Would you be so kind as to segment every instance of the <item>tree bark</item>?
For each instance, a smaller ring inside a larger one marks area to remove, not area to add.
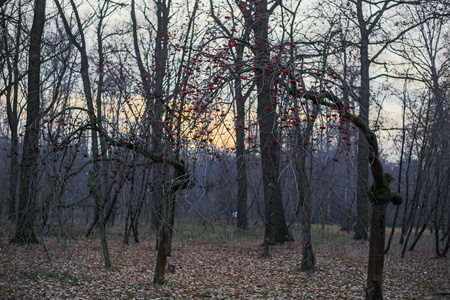
[[[247,168],[245,150],[245,102],[246,100],[242,93],[242,83],[240,78],[235,80],[236,91],[235,100],[238,118],[236,122],[237,128],[240,128],[236,132],[236,153],[237,157],[236,161],[237,171],[238,190],[237,205],[237,228],[244,229],[244,230],[248,229],[247,202]],[[238,60],[242,61],[243,46],[237,46]]]
[[[34,232],[34,224],[36,197],[36,193],[37,169],[39,153],[39,125],[40,93],[41,43],[45,20],[45,0],[35,0],[33,24],[30,33],[29,63],[28,76],[28,89],[26,130],[24,140],[22,162],[22,168],[20,178],[20,189],[18,211],[18,215],[15,233],[11,241],[13,243],[37,243],[39,242]]]
[[[304,168],[300,173],[305,176],[298,178],[299,182],[299,192],[300,202],[302,214],[301,229],[302,233],[302,260],[300,270],[303,271],[315,270],[315,256],[313,250],[312,239],[311,216],[311,194],[309,190],[309,185],[305,170],[304,165],[300,167]]]
[[[99,176],[101,176],[101,172],[99,166],[95,165],[99,163],[94,160],[94,172],[91,172],[89,180],[90,194],[93,196],[98,217],[98,224],[101,237],[101,241],[104,260],[104,264],[106,268],[110,268],[112,265],[108,249],[106,230],[106,223],[104,213],[104,209],[101,201],[101,197],[99,193],[101,186],[99,183]]]
[[[170,194],[169,197],[164,199],[163,202],[164,206],[162,212],[161,228],[159,232],[159,243],[158,248],[157,259],[156,263],[153,283],[158,284],[163,284],[165,281],[165,272],[167,261],[169,247],[170,233],[172,229],[169,224],[173,209],[172,204],[172,198],[174,198],[176,194]]]
[[[295,170],[297,185],[298,204],[297,211],[301,213],[302,251],[302,259],[300,271],[306,271],[315,270],[315,259],[312,242],[311,213],[311,192],[306,170],[306,154],[304,154],[299,144],[294,147]],[[313,126],[312,122],[306,126],[302,136],[299,125],[295,126],[296,136],[295,140],[299,143],[312,133]],[[295,117],[299,117],[297,113]]]
[[[357,162],[358,173],[357,186],[357,221],[355,229],[354,240],[368,240],[369,216],[368,218],[369,210],[367,193],[369,186],[368,181],[369,175],[368,158],[369,148],[363,132],[359,131]],[[360,105],[359,119],[368,125],[369,119],[370,91],[370,84],[369,69],[370,65],[369,54],[369,33],[366,27],[367,25],[363,15],[363,1],[359,0],[357,3],[357,14],[361,37],[360,54],[360,76],[361,82],[359,103]]]
[[[383,279],[384,257],[385,233],[385,226],[386,204],[372,205],[372,212],[370,228],[369,257],[367,282],[366,295],[366,299],[379,300],[383,299],[382,289]]]
[[[277,114],[276,107],[272,105],[272,97],[273,95],[271,91],[274,73],[267,68],[267,64],[271,63],[268,34],[269,14],[267,7],[267,0],[262,1],[252,1],[254,6],[254,11],[256,18],[252,27],[255,35],[255,42],[254,53],[256,57],[257,69],[255,78],[258,91],[257,115],[259,120],[259,129],[261,157],[265,207],[265,236],[264,240],[272,244],[283,243],[292,239],[286,223],[282,198],[281,184],[279,180],[280,147],[277,135]]]

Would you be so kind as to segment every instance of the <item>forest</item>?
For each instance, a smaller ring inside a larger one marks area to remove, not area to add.
[[[23,0],[0,0],[0,54],[0,293],[6,299],[163,299],[436,299],[450,295],[450,190],[450,1],[444,0]]]

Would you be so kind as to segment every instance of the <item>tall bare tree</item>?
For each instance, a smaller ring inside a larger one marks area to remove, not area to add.
[[[270,17],[275,9],[279,6],[279,2],[274,2],[270,8],[267,0],[255,1],[239,2],[238,6],[244,18],[247,25],[253,33],[253,44],[252,51],[255,58],[255,79],[258,92],[257,107],[257,112],[259,127],[259,134],[263,180],[265,209],[265,229],[264,242],[267,244],[273,244],[282,243],[291,239],[291,237],[286,223],[282,197],[280,178],[280,156],[281,146],[279,140],[277,125],[277,112],[273,104],[272,97],[275,96],[274,89],[274,80],[275,74],[271,65],[271,50],[269,38],[269,24]]]
[[[46,18],[45,12],[46,0],[35,0],[33,23],[30,33],[28,80],[27,114],[22,159],[22,166],[20,176],[20,184],[19,203],[18,207],[16,229],[11,242],[16,243],[39,243],[34,231],[34,223],[36,211],[36,187],[39,152],[40,97],[41,42]]]
[[[19,87],[21,75],[20,73],[19,58],[21,54],[21,41],[23,33],[22,30],[23,26],[22,22],[22,4],[20,0],[16,5],[5,6],[1,8],[2,12],[0,16],[3,30],[1,46],[1,50],[3,58],[1,65],[2,69],[6,71],[4,75],[5,89],[7,117],[11,135],[10,156],[10,172],[9,189],[8,212],[8,218],[13,221],[16,215],[17,197],[17,189],[19,182],[19,174],[20,170],[19,161],[19,137],[18,130],[19,122],[22,110],[19,101]],[[15,25],[15,34],[14,41],[10,35],[10,30],[9,25],[14,22],[7,22],[7,18],[11,20],[13,15],[18,16]],[[10,40],[15,42],[10,46]]]
[[[109,255],[106,232],[105,204],[108,198],[109,193],[105,192],[103,178],[104,180],[102,165],[100,158],[106,155],[107,151],[107,146],[104,138],[99,138],[98,132],[103,132],[102,115],[103,68],[104,58],[101,33],[103,29],[103,23],[112,10],[114,10],[122,4],[109,1],[104,2],[99,8],[99,21],[97,29],[100,75],[96,101],[94,99],[89,67],[88,44],[85,37],[86,26],[80,16],[77,4],[72,0],[70,2],[70,8],[75,20],[77,31],[77,35],[74,34],[60,1],[54,0],[60,16],[63,22],[65,30],[71,42],[76,48],[80,55],[80,72],[87,109],[89,122],[92,128],[91,135],[91,150],[93,161],[93,167],[90,172],[89,183],[90,192],[94,200],[98,222],[101,238],[105,266],[110,267],[112,263]]]
[[[379,156],[378,139],[374,132],[370,128],[367,123],[351,113],[341,100],[333,94],[328,92],[324,92],[319,94],[309,92],[304,96],[315,103],[337,109],[340,113],[340,117],[348,122],[352,122],[362,132],[370,147],[369,158],[373,179],[373,183],[368,191],[369,199],[372,205],[372,210],[370,228],[369,254],[367,282],[365,292],[365,299],[369,300],[383,299],[383,281],[384,259],[386,216],[386,209],[388,204],[392,203],[399,206],[402,202],[402,197],[397,193],[391,191],[390,186],[394,179],[390,174],[384,173],[384,169]]]

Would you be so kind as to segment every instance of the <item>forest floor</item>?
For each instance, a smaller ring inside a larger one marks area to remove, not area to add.
[[[152,284],[156,254],[154,241],[150,240],[124,245],[118,237],[109,240],[109,249],[114,265],[109,269],[103,268],[101,246],[99,240],[46,238],[41,245],[22,246],[9,244],[6,237],[0,238],[0,299],[196,299],[363,299],[365,285],[368,253],[368,243],[354,242],[349,234],[339,231],[337,227],[314,228],[314,239],[317,271],[311,272],[299,272],[301,257],[301,241],[297,241],[270,247],[271,258],[261,258],[262,250],[259,231],[252,230],[245,232],[238,231],[227,225],[214,226],[196,225],[191,228],[180,227],[175,236],[172,255],[167,262],[175,267],[175,273],[166,272],[167,283],[163,285]],[[395,239],[390,252],[386,255],[384,293],[386,299],[448,299],[432,295],[432,291],[450,291],[450,263],[448,258],[435,259],[432,236],[425,236],[413,252],[407,251],[404,259],[400,258],[402,247]]]

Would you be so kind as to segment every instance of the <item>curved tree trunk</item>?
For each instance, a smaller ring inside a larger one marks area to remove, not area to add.
[[[391,192],[389,185],[391,184],[394,178],[390,174],[384,173],[383,166],[380,160],[379,155],[377,136],[373,132],[365,121],[357,117],[345,109],[344,105],[338,97],[328,92],[317,95],[311,92],[303,95],[314,103],[334,107],[342,112],[340,117],[349,121],[359,128],[361,133],[365,138],[370,147],[369,157],[373,179],[373,183],[368,192],[370,202],[372,203],[372,211],[370,233],[369,264],[368,269],[366,293],[365,300],[383,299],[382,293],[383,281],[384,256],[385,234],[385,229],[386,207],[390,201],[395,205],[399,205],[403,202],[401,196],[397,193]],[[322,99],[328,98],[331,102]]]
[[[355,240],[368,239],[369,217],[369,204],[367,194],[369,186],[368,182],[369,174],[368,160],[369,146],[363,132],[359,131],[357,162],[358,169],[357,176],[357,220],[354,237]],[[359,101],[360,105],[360,109],[359,118],[368,125],[369,117],[370,93],[370,85],[369,68],[370,64],[369,55],[369,37],[365,27],[366,25],[362,15],[362,5],[361,1],[358,1],[358,15],[361,14],[360,20],[361,41],[360,50],[361,78],[360,97]]]

